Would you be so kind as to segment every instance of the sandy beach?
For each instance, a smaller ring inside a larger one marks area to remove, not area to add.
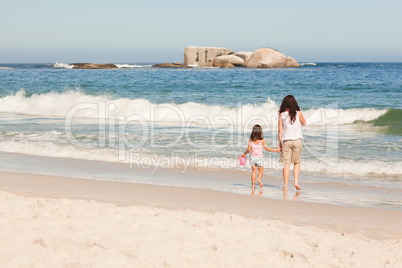
[[[272,200],[256,196],[246,196],[213,191],[115,182],[110,182],[13,173],[0,173],[1,225],[1,246],[0,267],[223,267],[399,267],[402,263],[402,232],[400,228],[402,212],[370,208],[344,207],[293,201]]]

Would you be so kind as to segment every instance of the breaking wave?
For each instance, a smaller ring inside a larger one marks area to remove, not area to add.
[[[57,63],[53,64],[53,67],[56,68],[72,69],[73,67],[73,65],[70,65],[66,63],[59,63],[55,62]]]
[[[119,68],[148,68],[152,66],[153,65],[149,65],[131,64],[114,64]],[[57,63],[57,62],[53,64],[54,69],[55,68],[72,69],[73,69],[73,65],[72,65],[65,63]]]
[[[300,63],[301,66],[315,66],[318,64],[314,63]]]
[[[127,98],[120,98],[114,99],[108,95],[92,96],[76,90],[61,92],[50,92],[42,94],[34,94],[28,97],[22,88],[17,93],[0,98],[0,113],[55,117],[64,117],[68,115],[74,115],[74,117],[95,119],[113,116],[122,116],[126,118],[133,115],[147,122],[152,121],[161,123],[172,124],[190,122],[195,125],[199,124],[222,125],[249,125],[257,122],[265,126],[276,126],[279,105],[269,98],[263,104],[245,104],[234,107],[219,105],[209,105],[191,102],[180,104],[167,103],[155,104],[144,98],[131,99]],[[360,121],[378,124],[384,121],[372,121],[375,120],[389,120],[379,118],[391,112],[393,120],[398,120],[400,111],[394,116],[395,110],[365,108],[359,109],[345,109],[319,108],[302,111],[309,125],[316,126],[331,124],[350,124]]]

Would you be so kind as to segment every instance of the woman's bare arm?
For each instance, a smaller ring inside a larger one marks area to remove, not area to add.
[[[278,118],[278,149],[281,149],[281,143],[282,135],[283,127],[282,123],[283,125],[281,118],[281,113]]]
[[[302,125],[302,126],[306,126],[306,121],[301,111],[299,111],[299,115],[300,121]]]

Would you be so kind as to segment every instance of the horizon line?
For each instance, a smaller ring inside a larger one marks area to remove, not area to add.
[[[402,63],[402,61],[297,61],[300,63]],[[130,62],[131,61],[123,62],[102,62],[82,61],[83,62],[77,61],[70,62],[71,63],[105,63],[118,64],[127,63],[125,64],[134,63],[161,63],[162,61],[146,61]],[[69,62],[61,61],[55,61],[53,62],[0,62],[0,64],[47,64],[62,63],[66,63],[68,64]],[[163,61],[163,64],[164,63],[168,63],[181,62],[183,61]]]

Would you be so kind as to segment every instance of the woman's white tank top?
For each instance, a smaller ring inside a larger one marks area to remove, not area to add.
[[[302,127],[299,116],[299,112],[297,110],[296,116],[296,120],[291,125],[290,118],[288,111],[286,111],[282,113],[281,112],[281,116],[283,128],[282,137],[282,141],[287,140],[301,140],[303,139],[302,134]]]

